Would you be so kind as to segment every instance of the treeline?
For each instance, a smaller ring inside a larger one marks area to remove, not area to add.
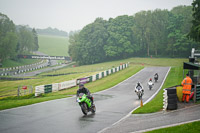
[[[38,42],[38,38],[37,33],[35,29],[32,29],[31,31],[24,26],[16,26],[13,22],[12,20],[11,20],[5,15],[1,13],[0,14],[0,62],[1,62],[7,59],[16,59],[14,60],[18,59],[16,58],[18,54],[24,54],[29,53],[33,51],[37,51],[39,47]]]
[[[139,12],[132,16],[123,15],[115,18],[111,18],[108,20],[103,20],[102,18],[98,18],[92,23],[85,26],[80,32],[70,36],[70,40],[69,53],[73,60],[78,62],[80,64],[91,64],[105,61],[125,58],[137,56],[144,57],[188,57],[190,53],[192,47],[199,48],[200,44],[188,39],[188,34],[192,25],[192,6],[179,6],[174,8],[170,11],[157,9],[152,11],[143,11]]]

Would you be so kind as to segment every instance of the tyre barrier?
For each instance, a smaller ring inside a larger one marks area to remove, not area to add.
[[[164,89],[163,98],[164,96],[163,103],[163,110],[176,110],[178,106],[177,105],[177,94],[176,87],[172,87]]]

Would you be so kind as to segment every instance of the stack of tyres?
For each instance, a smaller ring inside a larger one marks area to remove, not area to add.
[[[167,109],[169,110],[173,110],[177,109],[177,98],[176,87],[171,87],[173,88],[168,88],[166,89],[167,91],[168,100],[167,98],[168,101],[168,104]]]

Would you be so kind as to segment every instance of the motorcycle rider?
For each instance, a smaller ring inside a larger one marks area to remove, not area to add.
[[[158,80],[158,76],[159,78],[158,73],[157,73],[153,76],[155,77],[153,78]]]
[[[89,99],[91,100],[93,106],[93,98],[89,90],[90,89],[88,89],[83,86],[85,85],[80,83],[79,86],[79,90],[78,88],[76,96],[78,97],[80,93],[82,93],[86,94]]]
[[[135,92],[137,93],[141,88],[142,92],[144,92],[142,84],[139,82],[138,82],[135,87]]]
[[[154,84],[151,77],[150,80],[148,82],[149,88],[151,86],[152,88]]]

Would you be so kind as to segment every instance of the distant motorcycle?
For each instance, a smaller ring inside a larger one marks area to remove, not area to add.
[[[157,72],[154,76],[154,79],[156,83],[158,79],[158,74]]]
[[[152,89],[154,84],[152,83],[154,82],[148,82],[149,90],[151,90]]]
[[[92,101],[88,98],[86,94],[82,93],[80,93],[77,99],[77,101],[79,104],[84,115],[88,115],[86,114],[91,111],[93,113],[97,112],[96,111],[96,108],[94,104],[92,106]]]
[[[159,78],[155,76],[154,79],[156,83],[158,79]]]

